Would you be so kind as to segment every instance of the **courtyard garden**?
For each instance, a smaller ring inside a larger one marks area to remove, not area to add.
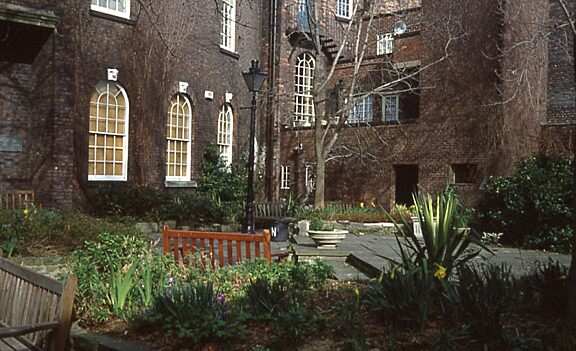
[[[539,264],[526,273],[519,274],[506,265],[490,265],[479,259],[480,252],[488,252],[500,244],[569,253],[571,237],[571,175],[568,160],[539,156],[521,161],[512,176],[491,178],[486,185],[485,194],[476,209],[465,208],[451,187],[437,195],[415,195],[413,206],[398,205],[386,210],[372,200],[359,201],[353,206],[340,204],[319,210],[308,208],[291,198],[284,203],[293,218],[308,220],[318,226],[350,222],[391,222],[394,226],[397,255],[388,259],[376,279],[361,281],[337,281],[332,267],[321,261],[304,262],[291,258],[276,262],[261,260],[220,268],[176,264],[170,255],[164,255],[158,242],[135,228],[138,221],[160,222],[168,221],[177,226],[204,229],[237,222],[242,214],[245,175],[225,170],[214,151],[208,150],[204,158],[202,178],[194,194],[169,197],[151,188],[101,188],[94,198],[92,213],[56,212],[32,206],[23,210],[0,212],[0,243],[3,256],[66,256],[68,272],[78,277],[74,319],[79,325],[92,331],[147,343],[156,350],[576,350],[576,337],[564,329],[568,296],[568,269],[552,260]],[[420,222],[421,237],[414,232],[413,220]]]

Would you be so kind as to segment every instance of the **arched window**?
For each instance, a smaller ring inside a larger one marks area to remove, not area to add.
[[[228,104],[224,104],[219,114],[218,120],[217,143],[219,152],[221,157],[226,165],[231,165],[232,161],[232,147],[233,125],[233,114],[232,107]]]
[[[99,82],[96,86],[90,100],[89,134],[88,180],[124,181],[127,179],[128,145],[129,107],[128,97],[123,87],[113,82]]]
[[[177,94],[172,97],[168,110],[167,123],[166,176],[166,180],[181,181],[189,181],[191,173],[191,126],[192,118],[191,105],[189,100],[184,94]]]
[[[309,125],[314,121],[315,115],[314,104],[312,92],[315,63],[315,59],[310,53],[303,53],[296,58],[294,87],[295,85],[295,110],[294,125]]]

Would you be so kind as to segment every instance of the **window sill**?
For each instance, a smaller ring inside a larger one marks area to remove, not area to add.
[[[240,55],[235,52],[231,51],[228,49],[221,46],[220,48],[220,52],[237,60],[240,58]]]
[[[337,21],[349,23],[351,20],[351,18],[350,17],[346,17],[338,15],[336,15],[335,18]]]
[[[136,21],[131,19],[121,17],[101,12],[96,10],[90,9],[89,13],[92,16],[112,21],[132,26],[136,26]]]
[[[195,181],[165,181],[165,187],[168,188],[196,188],[197,186],[197,182]]]

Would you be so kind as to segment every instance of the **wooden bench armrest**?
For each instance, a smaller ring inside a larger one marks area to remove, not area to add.
[[[19,336],[39,331],[44,330],[54,329],[58,326],[58,322],[51,322],[47,323],[40,323],[31,325],[27,325],[6,327],[0,327],[0,339],[3,338]]]

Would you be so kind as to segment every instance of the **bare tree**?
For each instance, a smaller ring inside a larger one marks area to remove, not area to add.
[[[308,23],[305,39],[316,58],[312,88],[309,93],[313,98],[314,110],[316,114],[314,126],[315,184],[314,202],[316,208],[324,207],[326,172],[327,161],[341,160],[358,156],[374,158],[362,145],[363,137],[358,136],[358,146],[337,144],[344,129],[350,126],[349,119],[354,115],[357,104],[368,97],[385,97],[393,94],[414,93],[426,88],[419,85],[419,75],[451,57],[452,44],[464,35],[457,12],[449,11],[443,14],[442,21],[437,21],[439,17],[419,13],[413,26],[420,28],[434,23],[435,36],[441,38],[441,42],[436,41],[435,53],[428,56],[425,62],[410,67],[400,62],[394,62],[387,54],[375,59],[374,51],[369,58],[370,51],[377,46],[378,34],[384,33],[377,23],[377,18],[383,11],[390,12],[392,9],[377,1],[367,1],[363,7],[360,1],[356,2],[351,12],[349,21],[339,27],[328,28],[333,32],[327,34],[326,23],[334,20],[335,12],[326,16],[326,10],[307,1],[303,2],[306,7]],[[331,57],[325,53],[326,35],[336,36],[340,40]],[[376,140],[383,143],[389,142],[374,129],[369,129]],[[330,98],[328,92],[337,90],[337,102]],[[342,79],[342,66],[346,66],[346,79]]]

